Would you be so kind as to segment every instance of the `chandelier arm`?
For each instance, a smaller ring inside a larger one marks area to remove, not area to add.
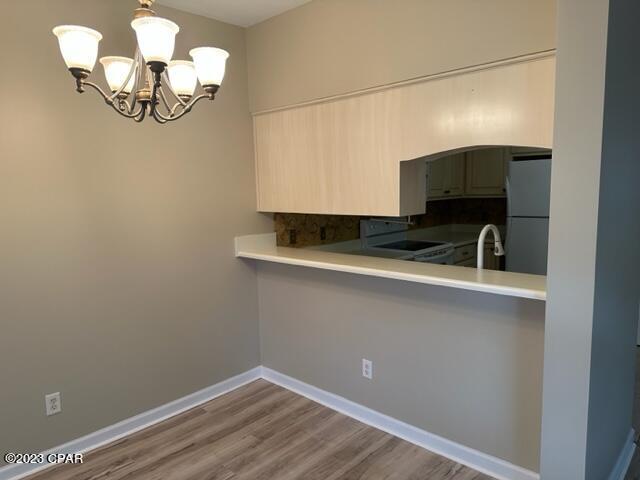
[[[134,112],[135,108],[135,102],[130,105],[125,99],[121,100],[127,107],[127,112],[126,114],[122,111],[118,109],[115,110],[117,111],[127,118],[131,118],[135,119],[146,111],[146,106],[142,103],[140,103],[138,110]]]
[[[130,69],[128,73],[127,77],[118,90],[113,93],[110,97],[112,101],[116,99],[123,91],[132,77],[138,66],[138,62],[135,58]]]
[[[115,104],[111,104],[114,110],[121,115],[127,118],[131,119],[135,119],[141,112],[145,110],[145,107],[141,104],[137,112],[130,111],[128,112],[124,112],[116,107]]]
[[[153,119],[158,123],[162,125],[166,124],[167,122],[167,120],[163,120],[162,116],[160,114],[160,117],[157,113],[153,113],[152,116]]]
[[[179,119],[185,115],[190,112],[194,105],[201,100],[206,98],[210,98],[208,94],[203,94],[196,97],[189,102],[184,108],[181,112],[176,115],[168,117],[164,117],[161,113],[154,109],[153,115],[159,117],[166,122],[174,121]]]
[[[127,100],[124,100],[126,103],[128,107],[130,112],[133,112],[136,107],[137,103],[137,96],[135,92],[134,92],[131,103],[130,105]],[[136,87],[136,92],[137,90],[137,85]]]
[[[136,118],[141,112],[145,110],[145,106],[140,104],[140,110],[134,112],[130,109],[128,102],[124,101],[128,108],[128,110],[126,112],[119,109],[117,105],[113,101],[110,96],[105,93],[99,86],[91,82],[86,82],[86,81],[82,84],[91,87],[97,91],[104,99],[106,103],[110,106],[119,114],[127,118]]]
[[[184,106],[178,103],[177,102],[171,110],[170,114],[171,116],[175,116],[177,111],[179,107],[183,107],[182,108],[183,111],[186,105]]]
[[[208,94],[205,93],[193,98],[185,107],[182,113],[180,114],[188,113],[193,107],[196,103],[203,99],[208,99],[212,100],[212,97]]]
[[[139,46],[136,46],[136,50],[134,56],[135,61],[139,67],[135,73],[136,77],[135,84],[135,91],[130,108],[134,109],[138,101],[138,97],[137,93],[141,91],[144,88],[145,84],[147,67],[145,62],[140,51]]]
[[[154,119],[157,123],[162,124],[166,124],[168,120],[161,114],[157,108],[152,108],[150,111],[150,117]]]
[[[160,88],[160,94],[166,109],[168,113],[169,117],[175,116],[177,110],[180,108],[184,109],[187,105],[187,102],[185,102],[180,98],[173,94],[179,100],[171,107],[169,104],[165,93],[163,88]]]
[[[124,104],[126,107],[126,111],[131,114],[133,112],[133,108],[135,108],[125,99],[120,99],[119,102],[120,105]]]
[[[146,107],[143,105],[139,114],[139,116],[134,118],[134,121],[138,123],[141,123],[144,119],[146,115],[146,111],[147,111]]]
[[[114,102],[123,91],[126,86],[132,77],[139,63],[135,59],[128,73],[127,77],[118,90],[109,95],[100,87],[97,84],[83,80],[80,82],[82,86],[89,86],[93,88],[102,96],[106,103],[110,105],[114,105]],[[125,102],[129,108],[128,102],[125,101]],[[131,113],[131,107],[128,112]]]
[[[91,87],[99,93],[103,98],[107,104],[113,104],[113,100],[111,99],[110,95],[108,95],[103,91],[101,87],[94,83],[86,81],[82,81],[82,86],[87,86]]]
[[[188,104],[178,97],[176,97],[179,101],[174,104],[173,107],[170,106],[165,93],[164,92],[164,85],[159,88],[159,93],[165,107],[167,111],[169,117],[175,117],[176,111],[180,108],[184,109]]]
[[[159,95],[169,115],[172,115],[174,110],[178,104],[172,108],[169,104],[167,100],[166,96],[162,87],[161,87],[157,90],[159,91]]]
[[[179,95],[177,95],[172,86],[168,75],[166,71],[162,73],[162,80],[166,85],[170,92],[173,96],[178,102],[178,104],[182,105],[183,107],[187,105],[187,101],[186,103]],[[174,109],[170,109],[167,107],[169,110],[174,110],[178,107],[174,105]]]

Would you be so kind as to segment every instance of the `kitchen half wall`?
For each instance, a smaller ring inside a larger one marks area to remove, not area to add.
[[[260,262],[258,268],[262,362],[265,366],[445,438],[533,471],[538,471],[541,414],[543,349],[545,302],[310,268]],[[361,367],[363,357],[373,362],[373,380],[362,378]]]

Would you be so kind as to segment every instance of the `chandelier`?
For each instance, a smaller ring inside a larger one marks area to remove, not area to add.
[[[140,7],[135,10],[131,25],[136,34],[137,44],[134,58],[108,56],[100,58],[110,93],[105,92],[100,86],[87,80],[96,63],[101,33],[86,27],[70,25],[57,26],[52,31],[58,39],[61,52],[68,69],[75,79],[77,92],[84,93],[86,86],[95,89],[117,113],[140,123],[148,116],[162,124],[179,119],[191,111],[194,105],[202,99],[214,100],[224,76],[228,52],[219,48],[207,47],[194,48],[189,52],[194,61],[172,60],[176,35],[179,31],[179,26],[168,19],[157,17],[151,6],[155,0],[138,0]],[[194,97],[198,80],[205,92]]]

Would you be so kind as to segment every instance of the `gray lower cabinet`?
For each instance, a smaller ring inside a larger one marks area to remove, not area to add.
[[[475,258],[470,258],[472,259],[468,259],[455,264],[457,266],[469,267],[476,268],[477,264],[477,262]]]
[[[457,266],[471,267],[475,268],[477,265],[477,244],[474,243],[460,246],[455,249],[454,256],[454,264]],[[492,246],[485,246],[484,253],[484,269],[493,270],[499,269],[499,259],[494,254]]]
[[[476,261],[476,244],[469,244],[465,245],[459,246],[455,249],[454,256],[454,264],[458,265],[463,262],[468,262],[466,261],[471,260]]]

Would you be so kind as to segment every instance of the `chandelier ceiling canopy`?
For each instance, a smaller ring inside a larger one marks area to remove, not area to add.
[[[109,93],[88,79],[94,68],[102,35],[97,31],[83,26],[65,25],[54,27],[53,32],[58,39],[60,49],[66,65],[76,81],[76,90],[82,94],[87,86],[96,90],[113,109],[122,116],[141,122],[148,116],[162,124],[179,119],[189,112],[196,103],[203,99],[213,100],[224,78],[228,52],[219,48],[209,47],[194,48],[190,52],[193,61],[181,60],[172,60],[175,44],[175,38],[180,29],[178,25],[167,19],[158,17],[151,8],[154,0],[138,0],[140,7],[135,10],[131,25],[136,34],[137,47],[133,58],[117,56],[106,56],[99,59],[102,64]],[[198,81],[205,93],[194,96]]]

